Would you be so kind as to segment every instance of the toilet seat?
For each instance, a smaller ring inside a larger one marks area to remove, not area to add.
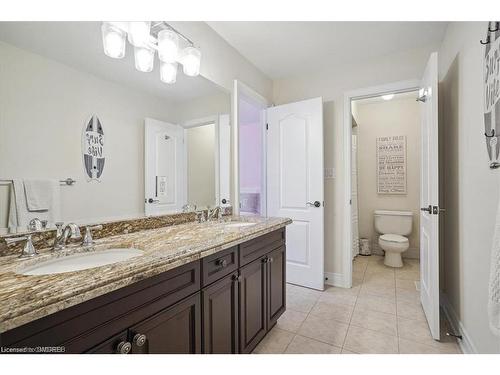
[[[394,234],[384,234],[380,236],[380,240],[391,243],[402,244],[406,243],[409,241],[408,238],[400,235]]]

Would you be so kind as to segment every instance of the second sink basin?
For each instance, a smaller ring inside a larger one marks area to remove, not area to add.
[[[140,250],[132,248],[123,248],[119,249],[109,249],[101,251],[75,254],[74,255],[64,256],[29,266],[17,272],[22,275],[42,275],[57,274],[61,273],[79,271],[102,266],[116,263],[143,255],[144,252]]]

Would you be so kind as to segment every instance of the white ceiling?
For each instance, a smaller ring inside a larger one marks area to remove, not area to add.
[[[196,77],[188,77],[183,74],[180,65],[176,84],[168,85],[160,81],[159,72],[159,61],[156,56],[154,71],[147,73],[138,72],[134,67],[133,50],[127,42],[125,58],[118,60],[107,57],[103,52],[100,22],[0,22],[0,40],[7,43],[57,61],[78,70],[90,73],[101,78],[123,84],[134,89],[138,89],[160,97],[175,101],[181,101],[207,95],[220,94],[222,89],[211,82],[200,76]]]
[[[211,27],[246,58],[270,78],[274,79],[293,76],[329,67],[369,60],[409,49],[428,46],[437,47],[443,38],[446,26],[446,22],[206,22]]]

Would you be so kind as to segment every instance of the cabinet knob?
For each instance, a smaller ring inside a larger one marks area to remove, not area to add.
[[[139,346],[137,347],[142,347],[145,343],[147,339],[147,336],[144,334],[139,334],[139,333],[134,335],[133,340],[134,345]]]
[[[235,273],[232,278],[234,282],[241,282],[242,278],[241,275],[236,275]]]
[[[269,263],[272,263],[274,261],[273,257],[269,257],[268,260]]]
[[[227,260],[223,259],[219,259],[216,261],[216,265],[217,265],[223,268],[227,267]]]
[[[129,354],[131,350],[132,346],[130,342],[125,341],[121,341],[117,346],[116,352],[119,354]]]

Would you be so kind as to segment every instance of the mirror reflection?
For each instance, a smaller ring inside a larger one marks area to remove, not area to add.
[[[161,81],[158,60],[150,73],[135,70],[133,51],[128,51],[123,59],[109,58],[103,51],[100,22],[2,22],[0,26],[0,114],[0,234],[52,228],[59,221],[83,224],[202,209],[219,205],[229,200],[230,118],[230,94],[201,76],[192,77],[179,73],[175,83],[167,84]]]

